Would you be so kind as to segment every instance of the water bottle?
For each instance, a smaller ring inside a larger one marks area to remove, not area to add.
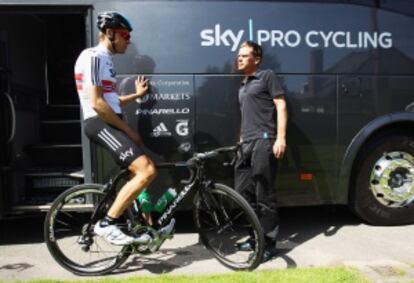
[[[140,205],[140,208],[142,212],[146,213],[150,213],[152,209],[152,205],[150,195],[147,191],[146,188],[137,198]]]
[[[162,213],[165,209],[169,202],[170,203],[177,195],[177,193],[175,189],[173,188],[169,188],[158,200],[155,205],[153,210],[159,213]]]

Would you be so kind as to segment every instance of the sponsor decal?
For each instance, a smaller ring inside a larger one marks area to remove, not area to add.
[[[246,30],[242,29],[236,31],[229,29],[223,28],[221,24],[215,24],[213,28],[204,29],[200,32],[201,46],[210,47],[228,46],[232,52],[236,51],[241,42],[248,40],[253,40],[262,45],[266,44],[272,47],[293,48],[304,45],[313,48],[329,48],[331,47],[349,49],[358,49],[379,48],[388,49],[393,47],[392,32],[364,31],[334,30],[310,30],[302,32],[295,30],[263,29],[255,29],[253,20],[249,18]]]
[[[180,136],[188,136],[189,132],[189,121],[188,119],[185,119],[181,120],[177,120],[177,123],[175,129],[176,133]]]
[[[231,51],[235,51],[241,42],[242,38],[244,34],[244,30],[240,30],[236,32],[231,31],[233,30],[227,29],[223,30],[220,24],[216,24],[213,29],[205,29],[200,32],[200,35],[202,39],[201,46],[219,46],[223,45],[231,47]]]
[[[189,92],[185,92],[187,93],[152,93],[148,94],[143,97],[139,98],[136,99],[136,102],[140,104],[149,101],[181,101],[190,100],[191,96]]]
[[[157,222],[160,225],[162,225],[165,220],[168,219],[169,216],[172,212],[177,206],[185,196],[191,188],[191,185],[188,185],[183,188],[183,189],[168,207],[166,211],[161,215]]]
[[[155,127],[150,135],[153,137],[168,137],[172,135],[170,131],[167,129],[166,125],[162,122],[157,126]]]
[[[132,148],[129,148],[129,149],[121,153],[120,156],[119,156],[122,161],[125,161],[125,159],[131,156],[133,156],[133,152]]]
[[[138,115],[172,115],[185,114],[189,114],[190,112],[190,108],[186,107],[184,108],[170,108],[150,109],[137,109],[135,114]]]
[[[190,86],[190,81],[186,80],[165,80],[159,79],[157,80],[151,80],[150,83],[151,86],[161,86],[165,87],[186,86]]]
[[[189,142],[185,142],[179,145],[181,146],[178,147],[178,151],[182,153],[186,153],[190,151],[192,146],[191,147],[191,143]]]

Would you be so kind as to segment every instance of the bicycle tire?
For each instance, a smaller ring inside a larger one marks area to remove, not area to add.
[[[55,260],[64,268],[75,274],[85,276],[91,276],[107,274],[117,268],[126,261],[132,250],[132,246],[114,246],[108,243],[93,233],[93,224],[88,232],[86,228],[90,221],[92,213],[96,210],[96,205],[106,195],[103,191],[103,186],[99,184],[82,184],[69,189],[57,197],[46,216],[44,226],[44,232],[45,242],[49,251]],[[108,201],[97,212],[97,219],[101,218],[105,215],[107,210],[113,201]],[[87,249],[84,244],[80,243],[81,239],[87,239],[93,242]]]
[[[194,198],[194,222],[201,241],[210,252],[224,265],[234,270],[253,270],[262,262],[264,247],[264,237],[263,230],[257,216],[254,211],[244,198],[231,188],[225,185],[216,183],[212,185],[204,190],[198,191]],[[237,245],[249,238],[251,238],[255,243],[253,251],[240,251]]]

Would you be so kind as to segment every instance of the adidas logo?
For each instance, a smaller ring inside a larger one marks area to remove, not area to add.
[[[167,128],[163,122],[161,122],[158,126],[154,128],[151,134],[152,137],[168,137],[172,135],[171,132],[169,132]]]

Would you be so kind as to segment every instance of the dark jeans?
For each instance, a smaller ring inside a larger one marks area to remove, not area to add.
[[[272,147],[275,140],[265,139],[260,139],[249,142],[243,143],[240,150],[239,150],[235,166],[235,189],[246,199],[256,212],[264,231],[267,246],[275,246],[279,227],[279,218],[276,201],[275,192],[273,187],[277,165],[277,161],[273,154]]]

